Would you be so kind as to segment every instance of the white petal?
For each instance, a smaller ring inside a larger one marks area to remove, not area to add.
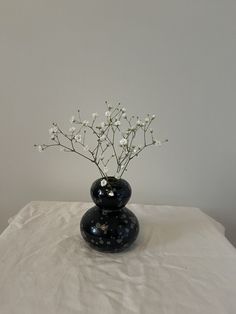
[[[113,191],[109,191],[108,194],[110,196],[114,196],[114,192]]]
[[[76,134],[74,138],[76,142],[80,142],[82,139],[80,134],[77,134],[77,136]]]
[[[153,142],[155,145],[156,146],[161,146],[162,144],[162,142],[158,140],[154,140]]]
[[[73,115],[70,120],[70,123],[74,123],[75,121],[75,117]]]
[[[101,182],[101,186],[103,187],[107,185],[107,182],[104,178]]]
[[[84,120],[82,123],[83,126],[88,126],[89,122],[88,120]]]
[[[106,138],[105,134],[104,136],[103,134],[99,139],[100,141],[104,141]]]
[[[58,132],[58,128],[55,126],[49,129],[49,134],[53,134]]]
[[[71,127],[69,130],[70,133],[72,133],[77,129],[75,127]]]
[[[41,152],[43,151],[43,149],[42,145],[39,145],[38,147],[38,151]]]
[[[105,114],[106,117],[110,117],[111,116],[111,112],[110,111],[106,111]]]
[[[116,126],[120,126],[121,122],[119,121],[115,121],[114,125]]]
[[[125,146],[127,143],[127,139],[123,138],[120,140],[120,145],[123,146]]]
[[[93,120],[94,119],[97,117],[98,117],[98,113],[92,113]]]

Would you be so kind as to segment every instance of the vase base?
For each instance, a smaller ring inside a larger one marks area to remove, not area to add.
[[[87,211],[83,216],[81,220],[80,227],[81,233],[85,241],[94,249],[101,252],[112,253],[118,253],[127,249],[131,246],[136,239],[138,235],[139,231],[139,223],[137,218],[132,211],[125,207],[120,209],[112,210],[105,210],[96,206],[94,206]]]

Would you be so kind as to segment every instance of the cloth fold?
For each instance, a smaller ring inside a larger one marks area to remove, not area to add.
[[[79,222],[82,216],[88,208],[92,207],[93,203],[71,202],[47,202],[35,201],[28,204],[10,220],[9,225],[0,237],[0,314],[92,314],[96,313],[111,314],[209,314],[236,314],[236,250],[224,236],[224,227],[197,208],[132,204],[126,206],[136,214],[140,223],[140,233],[134,245],[125,252],[113,254],[97,252],[88,247],[80,234]]]

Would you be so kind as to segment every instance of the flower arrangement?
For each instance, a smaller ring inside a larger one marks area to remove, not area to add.
[[[102,178],[107,178],[113,160],[115,170],[113,174],[115,178],[120,179],[133,159],[141,154],[146,148],[154,145],[158,147],[169,140],[160,141],[154,138],[153,131],[151,125],[156,116],[148,114],[142,119],[138,116],[128,116],[124,107],[119,103],[114,107],[105,102],[107,109],[104,116],[106,118],[99,122],[99,117],[98,113],[93,113],[90,121],[81,119],[80,110],[78,110],[76,117],[72,116],[70,120],[71,126],[66,133],[59,127],[57,123],[53,123],[49,131],[50,137],[52,144],[35,144],[34,146],[41,152],[49,148],[58,148],[63,152],[71,152],[85,158],[94,164],[98,169]],[[87,141],[89,132],[95,137],[95,142],[89,145]],[[105,186],[107,181],[103,179],[100,184]],[[141,140],[138,144],[136,141],[138,135]]]

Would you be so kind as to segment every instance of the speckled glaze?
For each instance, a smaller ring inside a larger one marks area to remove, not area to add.
[[[128,248],[134,242],[138,235],[139,229],[139,223],[135,215],[127,208],[125,206],[129,200],[131,195],[131,188],[128,182],[123,179],[116,179],[113,177],[108,177],[106,186],[101,187],[101,180],[105,178],[97,179],[92,185],[91,190],[91,197],[96,205],[88,210],[83,216],[80,223],[80,227],[81,233],[85,241],[94,249],[103,252],[109,252],[111,253],[120,252]]]
[[[113,177],[108,177],[108,184],[102,188],[101,184],[101,180],[103,179],[98,179],[92,184],[90,192],[92,198],[95,204],[99,207],[103,209],[116,210],[121,208],[125,206],[128,202],[131,196],[132,191],[130,185],[127,181],[123,179],[119,179],[119,180]],[[112,197],[108,194],[112,191]]]

